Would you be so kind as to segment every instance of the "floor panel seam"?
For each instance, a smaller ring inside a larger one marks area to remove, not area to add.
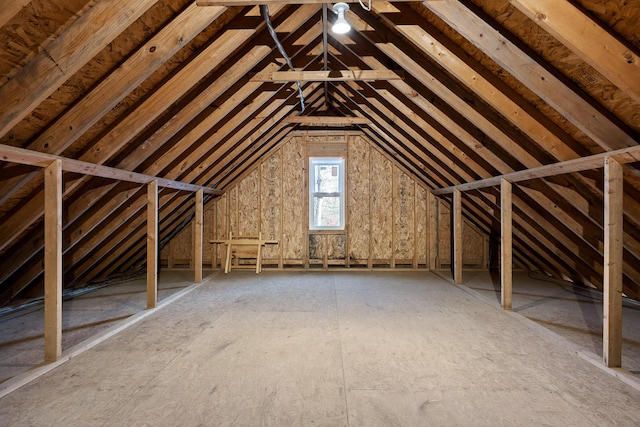
[[[344,397],[345,411],[346,423],[347,427],[349,427],[349,415],[347,389],[346,378],[344,366],[344,355],[342,341],[342,337],[340,323],[340,319],[338,303],[338,292],[336,284],[336,278],[334,273],[332,276],[333,280],[335,301],[336,317],[338,336],[339,347],[340,353],[340,358],[342,373],[343,383]]]

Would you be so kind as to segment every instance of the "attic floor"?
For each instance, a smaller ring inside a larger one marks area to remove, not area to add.
[[[264,272],[260,276],[250,272],[212,273],[202,285],[112,337],[1,399],[0,425],[347,425],[351,426],[426,425],[547,425],[640,426],[640,392],[579,357],[571,344],[553,334],[544,334],[534,323],[498,309],[491,277],[487,272],[465,272],[465,289],[436,274],[424,271],[327,272]],[[525,275],[515,275],[514,311],[555,329],[589,351],[600,351],[591,331],[596,304],[547,282],[533,282]],[[140,281],[113,286],[65,304],[72,317],[93,312],[104,320],[83,321],[99,328],[145,306]],[[14,327],[12,319],[3,322],[0,338],[0,371],[3,375],[24,357],[8,362],[9,348],[29,342],[40,353],[36,339],[6,341],[5,326]],[[638,353],[639,310],[625,309],[625,349]],[[188,285],[192,272],[162,272],[163,286],[170,293]],[[29,318],[42,319],[35,311],[20,317],[27,338],[38,335],[38,330],[28,330]],[[90,309],[88,300],[99,304],[104,310]],[[625,363],[635,363],[637,355],[625,357]]]

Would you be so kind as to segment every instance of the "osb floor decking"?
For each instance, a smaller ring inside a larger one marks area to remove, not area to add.
[[[211,274],[205,283],[137,323],[0,400],[0,425],[167,425],[322,425],[337,426],[446,425],[503,426],[525,425],[640,426],[640,392],[582,359],[566,341],[542,333],[528,321],[494,307],[495,294],[489,273],[465,272],[466,291],[436,274],[424,271],[388,272],[244,272]],[[525,277],[515,276],[514,311],[530,317],[542,317],[543,307],[550,306],[550,323],[561,331],[581,329],[573,322],[598,310],[574,310],[571,294],[550,283],[534,289]],[[144,307],[144,293],[135,292],[132,284],[109,287],[118,298],[120,310],[102,319],[117,319]],[[11,365],[6,358],[16,343],[6,342],[5,325],[35,317],[35,312],[3,322],[0,352],[3,379]],[[103,299],[88,295],[70,304],[69,321],[83,312],[101,312],[87,304]],[[183,287],[190,279],[190,272],[162,272],[164,280],[175,277],[177,286],[164,282],[165,288]],[[625,350],[638,351],[638,336],[625,336]],[[638,310],[625,309],[625,323],[638,322]],[[598,352],[591,333],[585,333],[589,338],[587,351]],[[116,307],[112,298],[105,296],[104,312]],[[625,364],[637,360],[626,355]]]

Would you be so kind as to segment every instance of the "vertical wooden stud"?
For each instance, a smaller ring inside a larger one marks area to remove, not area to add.
[[[280,216],[280,234],[278,238],[280,242],[278,245],[278,268],[282,270],[284,268],[283,255],[284,216],[283,212],[285,195],[284,197],[284,156],[283,148],[282,147],[278,149],[280,164],[279,172],[280,186],[280,201],[279,199],[280,206],[279,210]]]
[[[344,181],[343,189],[344,221],[345,243],[345,255],[344,264],[345,268],[350,268],[349,249],[349,235],[348,231],[350,218],[348,202],[349,198],[349,180],[348,157],[349,138],[345,131],[344,136],[344,140],[347,146],[347,154],[343,158],[343,183]]]
[[[323,261],[323,268],[324,270],[328,270],[328,241],[328,236],[327,234],[323,234],[321,235],[322,239],[322,243]]]
[[[461,201],[461,190],[455,189],[453,193],[452,214],[453,238],[453,274],[455,284],[462,284],[462,268],[463,264],[462,255],[462,224]]]
[[[159,242],[158,229],[159,218],[158,209],[158,184],[157,180],[153,180],[147,186],[147,308],[155,308],[157,304],[158,256],[158,246]]]
[[[503,309],[507,310],[511,310],[512,306],[512,212],[512,184],[505,179],[502,179],[500,188],[501,202],[501,255],[500,259],[501,303]]]
[[[213,230],[213,236],[218,236],[218,223],[217,219],[218,211],[218,205],[217,201],[214,201],[212,210]],[[217,267],[218,245],[212,245],[212,251],[211,268],[216,269]]]
[[[195,247],[192,247],[191,250],[192,251],[189,257],[189,269],[193,268],[195,271]],[[192,226],[191,227],[192,244],[195,240],[196,227],[196,223],[195,221],[191,221],[190,225]]]
[[[419,215],[418,214],[418,206],[419,202],[418,197],[418,188],[417,181],[413,180],[414,188],[413,192],[414,194],[414,221],[413,225],[414,231],[413,257],[412,262],[412,268],[417,270],[418,266],[418,245],[419,241],[418,232],[418,223],[419,225],[418,219]]]
[[[438,236],[437,218],[438,212],[437,205],[438,201],[433,193],[429,190],[428,195],[428,245],[428,268],[432,271],[436,269],[437,248]]]
[[[622,289],[623,267],[623,177],[622,166],[615,160],[609,157],[605,159],[604,172],[604,275],[603,279],[604,293],[603,324],[603,363],[609,367],[621,367],[622,329]]]
[[[485,236],[484,234],[483,239],[482,263],[481,264],[483,269],[489,269],[489,254],[490,250],[489,243],[489,238],[486,234]]]
[[[225,196],[225,210],[223,219],[225,224],[224,229],[224,236],[230,236],[231,232],[231,228],[230,207],[231,207],[230,200],[230,191],[226,191]],[[222,265],[223,259],[225,263],[224,269],[226,273],[226,261],[228,249],[226,244],[221,247],[224,248],[221,252],[221,269]]]
[[[44,318],[45,358],[46,362],[52,362],[60,359],[62,352],[62,164],[61,159],[56,159],[45,170],[45,192],[44,237],[45,243],[44,266],[45,320]]]
[[[302,205],[306,207],[305,211],[304,222],[305,236],[303,260],[304,268],[309,270],[310,244],[310,235],[309,230],[310,218],[309,213],[311,200],[309,198],[310,186],[314,184],[309,182],[310,167],[308,153],[307,155],[308,133],[308,129],[304,135],[302,147],[303,153],[302,157],[303,161],[303,201],[306,201]]]
[[[372,223],[373,219],[372,209],[373,205],[373,182],[372,177],[373,175],[371,158],[372,156],[372,148],[370,144],[368,147],[369,152],[368,155],[368,175],[369,197],[368,203],[369,203],[368,209],[369,219],[369,228],[368,251],[368,255],[367,268],[372,270],[373,266],[373,227]]]
[[[201,283],[203,278],[203,235],[204,217],[203,213],[204,209],[204,194],[202,188],[196,192],[195,209],[195,214],[194,247],[194,258],[195,280],[196,283]]]
[[[343,172],[344,185],[343,192],[343,199],[345,216],[344,220],[345,240],[345,267],[350,269],[350,239],[349,226],[351,218],[348,204],[350,187],[349,177],[348,170],[349,163],[348,152],[348,147],[347,150],[347,154],[343,158],[344,165]],[[344,138],[347,144],[347,148],[350,142],[349,137],[345,131]]]
[[[395,212],[395,204],[397,200],[396,195],[397,180],[395,178],[396,166],[392,164],[391,171],[392,171],[391,176],[392,183],[391,184],[391,195],[392,199],[391,206],[391,225],[392,229],[391,248],[391,257],[389,261],[390,268],[395,269],[395,264],[397,244],[397,222]]]

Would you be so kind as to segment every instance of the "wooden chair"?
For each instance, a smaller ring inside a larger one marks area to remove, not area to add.
[[[253,268],[253,265],[241,264],[239,260],[246,259],[256,259],[255,267],[256,273],[260,273],[262,269],[262,246],[269,244],[278,244],[278,240],[266,240],[262,239],[262,232],[257,236],[238,236],[234,238],[233,233],[230,231],[228,239],[220,240],[209,240],[213,244],[224,244],[226,249],[225,256],[225,273],[228,273],[235,265],[235,268]],[[234,262],[232,265],[232,258]]]
[[[262,232],[257,236],[237,236],[234,238],[232,231],[229,235],[229,241],[234,243],[229,244],[227,250],[230,250],[230,262],[227,271],[231,271],[232,268],[241,269],[253,269],[253,265],[244,265],[240,264],[240,260],[246,260],[255,259],[256,274],[261,271],[261,249],[262,245],[259,243],[262,239]],[[256,240],[255,244],[240,244],[235,242],[242,242],[251,241]]]

